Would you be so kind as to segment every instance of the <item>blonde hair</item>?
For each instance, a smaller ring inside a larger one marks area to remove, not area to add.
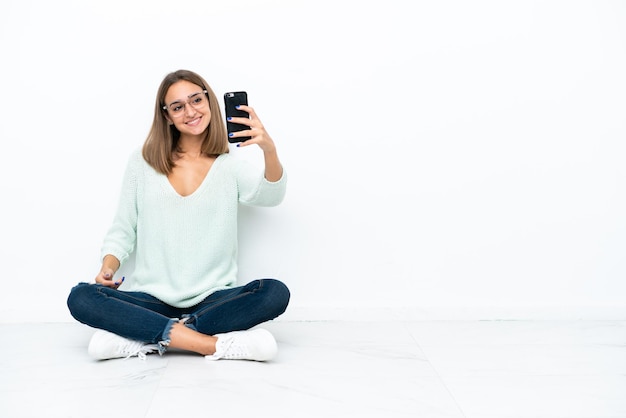
[[[211,113],[211,120],[201,147],[202,153],[208,156],[216,156],[229,152],[227,133],[216,96],[206,81],[196,73],[186,70],[180,70],[170,73],[164,78],[158,90],[155,105],[153,123],[142,149],[142,155],[149,165],[159,172],[166,175],[170,174],[175,164],[175,156],[179,152],[178,141],[181,134],[176,127],[170,124],[166,116],[167,110],[163,109],[166,94],[169,88],[177,82],[185,80],[192,83],[207,91],[209,106]]]

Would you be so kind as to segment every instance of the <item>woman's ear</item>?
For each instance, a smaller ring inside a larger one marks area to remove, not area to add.
[[[173,124],[173,122],[169,116],[168,112],[166,111],[164,111],[164,116],[167,121],[169,126],[172,126]]]

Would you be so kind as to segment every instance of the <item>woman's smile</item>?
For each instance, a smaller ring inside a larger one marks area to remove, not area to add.
[[[187,122],[185,122],[186,125],[194,127],[194,126],[198,126],[201,122],[202,118],[202,116],[198,117],[197,117]]]

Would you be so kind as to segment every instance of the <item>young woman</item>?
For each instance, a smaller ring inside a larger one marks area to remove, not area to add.
[[[76,320],[97,329],[89,344],[88,352],[97,359],[139,356],[155,352],[162,354],[169,348],[192,351],[213,359],[269,360],[276,354],[277,346],[274,338],[266,329],[252,327],[277,317],[285,311],[291,296],[284,283],[274,279],[255,280],[243,286],[237,286],[237,205],[273,206],[282,202],[286,188],[286,178],[273,141],[264,128],[253,108],[241,105],[241,110],[249,112],[250,118],[233,118],[232,122],[248,125],[249,129],[229,135],[233,137],[252,136],[239,146],[258,145],[264,153],[265,171],[230,156],[226,130],[215,94],[203,78],[191,71],[180,70],[166,75],[158,90],[152,127],[142,148],[131,155],[126,168],[118,209],[102,245],[102,266],[93,283],[80,283],[72,289],[67,302],[70,312]],[[136,260],[133,275],[118,289],[124,278],[115,277],[116,272],[134,250]]]

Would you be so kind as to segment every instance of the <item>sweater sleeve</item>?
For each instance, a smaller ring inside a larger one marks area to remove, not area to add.
[[[138,214],[137,207],[138,173],[139,169],[138,158],[142,158],[140,152],[134,152],[129,159],[123,178],[122,186],[117,210],[110,228],[105,236],[101,250],[101,257],[103,258],[108,254],[113,255],[123,264],[135,248],[136,239],[137,219]]]
[[[264,171],[246,161],[239,161],[237,168],[237,180],[239,199],[239,203],[250,206],[265,206],[267,207],[279,205],[283,200],[286,193],[287,175],[284,167],[282,177],[278,181],[272,182],[268,181],[264,176]]]

